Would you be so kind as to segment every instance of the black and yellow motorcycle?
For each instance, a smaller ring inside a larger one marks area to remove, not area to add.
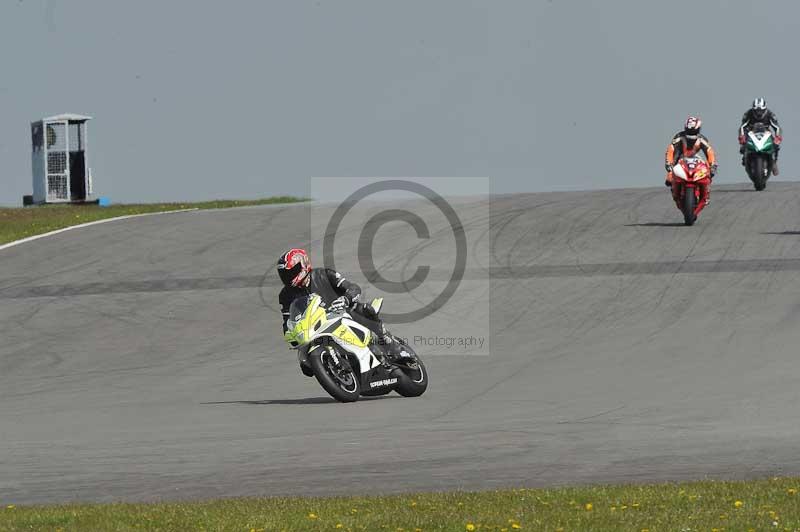
[[[319,295],[311,294],[295,300],[290,306],[285,339],[291,348],[298,350],[298,359],[305,374],[316,378],[320,385],[335,399],[342,402],[355,402],[362,396],[388,395],[392,390],[405,397],[421,396],[426,390],[428,383],[427,371],[421,359],[406,342],[401,342],[400,356],[390,360],[387,355],[385,346],[375,341],[373,332],[352,319],[348,309],[331,310],[325,308]],[[379,314],[382,304],[382,297],[371,301],[372,308]]]

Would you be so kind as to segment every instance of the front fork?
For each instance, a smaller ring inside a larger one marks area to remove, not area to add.
[[[696,217],[705,208],[707,200],[709,196],[709,184],[703,183],[699,183],[681,182],[673,181],[673,198],[678,209],[683,210],[683,201],[684,195],[690,193],[696,195],[697,203],[694,212]]]

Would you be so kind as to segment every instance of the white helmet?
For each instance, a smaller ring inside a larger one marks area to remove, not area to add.
[[[752,107],[753,111],[757,118],[762,118],[765,116],[767,109],[766,102],[764,98],[757,98],[753,100]]]

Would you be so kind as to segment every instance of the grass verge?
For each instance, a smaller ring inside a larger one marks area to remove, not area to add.
[[[547,489],[522,489],[485,492],[459,492],[377,497],[295,498],[236,499],[186,503],[39,506],[15,506],[8,501],[0,509],[0,530],[16,531],[29,530],[70,531],[75,530],[132,531],[136,530],[277,531],[457,531],[580,530],[695,531],[800,530],[800,479],[775,478],[770,480],[739,482],[704,482],[634,486],[605,486]]]
[[[85,205],[48,205],[23,208],[0,208],[0,244],[6,243],[68,227],[94,221],[128,215],[143,214],[185,209],[214,209],[307,201],[306,199],[285,196],[253,200],[222,200],[194,203],[123,204],[101,207],[93,204]]]

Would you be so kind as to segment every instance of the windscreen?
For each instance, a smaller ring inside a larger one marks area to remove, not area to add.
[[[292,330],[300,319],[308,306],[311,296],[302,296],[295,299],[291,304],[289,308],[289,317],[287,321],[287,326],[289,330]]]

